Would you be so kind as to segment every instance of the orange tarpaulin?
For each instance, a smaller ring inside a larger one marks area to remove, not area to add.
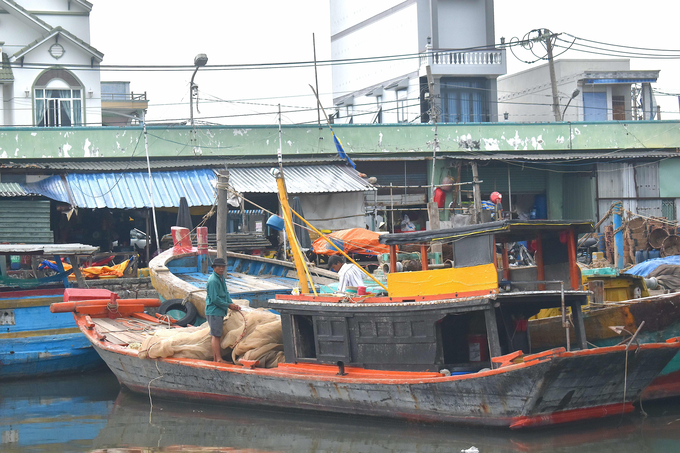
[[[389,253],[389,246],[380,244],[378,240],[380,233],[360,228],[354,228],[352,229],[340,230],[327,235],[332,242],[346,253],[351,254],[376,255],[385,253]],[[322,237],[314,241],[313,246],[314,253],[321,255],[333,255],[340,253],[334,248]]]
[[[122,277],[125,270],[130,261],[129,259],[119,264],[112,266],[95,266],[84,268],[80,268],[80,271],[83,277],[87,279],[92,279],[106,277]],[[69,271],[72,267],[70,264],[63,262],[62,265],[65,271]],[[75,275],[71,274],[68,276],[69,280],[74,280],[76,279]],[[50,260],[51,264],[56,262]]]

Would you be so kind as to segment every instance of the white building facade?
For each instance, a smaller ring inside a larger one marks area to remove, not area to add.
[[[331,0],[331,48],[333,64],[333,97],[336,110],[336,122],[353,123],[430,122],[430,109],[434,106],[438,122],[488,122],[499,120],[496,105],[496,78],[506,72],[505,50],[495,48],[493,6],[493,0],[377,0],[368,2],[357,0]],[[427,78],[428,66],[434,83],[432,90],[435,105],[431,105]]]
[[[631,70],[629,59],[557,59],[554,63],[560,114],[563,121],[622,121],[659,119],[651,85],[658,80],[659,70]],[[555,122],[549,66],[547,63],[530,69],[503,77],[498,80],[498,91],[499,111],[506,121],[515,122]]]
[[[39,127],[101,126],[101,95],[99,66],[104,55],[89,44],[90,38],[89,15],[93,5],[83,0],[0,0],[0,20],[3,32],[1,39],[2,66],[0,70],[1,98],[0,126]]]

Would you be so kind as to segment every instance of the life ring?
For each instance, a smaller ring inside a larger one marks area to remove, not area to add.
[[[183,299],[170,299],[163,302],[158,309],[157,312],[163,315],[167,315],[177,320],[176,325],[184,327],[195,322],[198,314],[197,310],[193,304],[188,301],[183,304]]]

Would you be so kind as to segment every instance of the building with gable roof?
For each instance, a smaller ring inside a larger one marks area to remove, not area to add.
[[[2,55],[2,67],[0,74],[2,109],[0,116],[0,125],[9,126],[65,127],[102,124],[100,86],[100,72],[91,68],[98,68],[103,58],[103,53],[91,46],[89,16],[93,4],[83,0],[75,0],[58,2],[46,0],[34,0],[20,4],[12,0],[0,0],[0,15],[2,19],[4,43],[0,43]]]

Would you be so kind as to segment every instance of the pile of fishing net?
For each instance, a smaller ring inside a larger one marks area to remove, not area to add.
[[[284,361],[282,338],[282,330],[280,317],[265,309],[260,309],[236,312],[230,310],[223,322],[223,333],[220,344],[224,355],[229,352],[234,363],[239,364],[241,359],[259,361],[259,367],[272,368]],[[139,358],[165,358],[169,357],[208,360],[212,360],[211,339],[208,323],[200,326],[183,328],[158,330],[154,335],[146,338],[142,344],[139,354]]]

